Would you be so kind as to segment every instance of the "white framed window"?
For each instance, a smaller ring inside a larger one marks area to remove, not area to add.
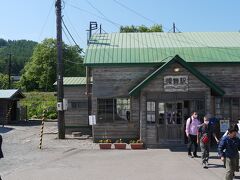
[[[147,101],[147,122],[150,123],[155,123],[156,121],[156,105],[154,104],[157,104],[153,101]]]

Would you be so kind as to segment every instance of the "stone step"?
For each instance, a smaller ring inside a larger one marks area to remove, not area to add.
[[[84,140],[89,139],[90,135],[83,135],[77,138],[80,140]]]
[[[75,137],[81,137],[82,135],[82,133],[80,132],[72,132],[72,136]]]

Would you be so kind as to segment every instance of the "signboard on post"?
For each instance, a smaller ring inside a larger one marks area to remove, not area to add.
[[[224,133],[228,130],[229,126],[229,120],[220,120],[220,132]]]
[[[96,116],[94,115],[90,115],[89,118],[89,125],[95,125],[96,123]]]

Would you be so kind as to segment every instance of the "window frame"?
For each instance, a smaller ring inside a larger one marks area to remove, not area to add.
[[[156,124],[156,101],[151,100],[147,100],[149,101],[146,101],[146,122],[149,124]],[[148,109],[148,103],[154,103],[154,107],[153,109],[151,104],[150,106],[151,106],[149,111]],[[148,114],[151,115],[151,121],[148,120]],[[154,121],[152,118],[154,115]]]
[[[131,98],[129,97],[120,97],[118,98],[97,98],[97,123],[103,124],[106,123],[111,123],[122,122],[120,123],[126,122],[130,122],[131,120]],[[128,107],[126,111],[128,111],[130,112],[129,117],[129,121],[126,116],[126,119],[125,119],[122,117],[118,115],[118,106],[117,101],[120,100],[127,100],[127,105]],[[107,111],[106,102],[107,100],[111,100],[112,102],[112,108],[109,108]],[[108,110],[112,115],[112,120],[110,120],[108,119],[106,113]],[[100,114],[100,110],[105,111],[104,113],[104,115],[102,115],[104,120],[100,120],[99,118]],[[121,120],[116,120],[117,116],[121,117],[123,119]],[[102,101],[105,101],[105,103],[104,105],[98,104]],[[100,109],[99,106],[104,106],[104,107]],[[104,109],[105,107],[105,110]],[[111,109],[113,110],[110,110]]]

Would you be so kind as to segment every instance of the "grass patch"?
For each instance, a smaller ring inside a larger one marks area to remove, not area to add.
[[[31,118],[35,118],[39,119],[43,117],[42,116],[45,109],[46,112],[45,115],[47,119],[56,119],[57,117],[57,108],[56,110],[57,99],[55,95],[54,97],[54,92],[27,92],[23,94],[27,97],[20,101],[20,105],[23,106],[27,106],[28,110],[28,117]]]

